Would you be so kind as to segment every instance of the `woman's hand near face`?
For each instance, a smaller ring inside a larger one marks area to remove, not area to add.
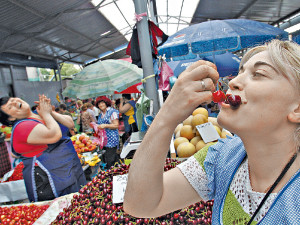
[[[44,95],[39,95],[39,101],[37,102],[38,104],[37,111],[38,113],[42,118],[46,115],[51,113],[52,111],[52,109],[51,100]]]
[[[52,116],[51,114],[52,112],[51,100],[44,95],[40,95],[39,97],[39,101],[35,103],[37,103],[38,104],[37,111],[40,116],[43,120],[45,124],[39,124],[35,126],[29,135],[27,141],[27,143],[32,144],[50,144],[55,143],[61,139],[62,135],[61,130],[58,124]]]
[[[212,101],[212,93],[215,89],[219,76],[216,66],[212,63],[207,61],[199,60],[186,69],[179,77],[172,89],[168,97],[161,110],[171,112],[172,117],[171,115],[170,119],[173,119],[176,124],[180,123],[182,121],[188,117],[196,107],[203,103]],[[202,88],[205,86],[205,89]]]
[[[190,115],[195,108],[202,103],[211,101],[212,97],[212,93],[215,89],[215,85],[219,77],[218,73],[214,64],[204,61],[198,61],[193,64],[181,74],[173,87],[171,92],[163,106],[159,111],[138,148],[135,154],[130,167],[127,186],[125,194],[123,207],[126,212],[137,217],[156,217],[181,208],[185,207],[198,201],[200,197],[185,178],[183,174],[176,168],[164,173],[165,159],[170,146],[170,141],[176,126]],[[183,198],[182,193],[185,193]]]

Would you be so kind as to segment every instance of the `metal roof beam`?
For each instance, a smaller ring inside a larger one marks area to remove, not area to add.
[[[239,18],[241,16],[253,6],[258,0],[253,0],[247,4],[238,14],[233,17],[234,18]]]
[[[8,0],[12,3],[32,13],[37,16],[41,17],[42,18],[46,21],[48,22],[50,21],[54,22],[57,27],[57,25],[68,31],[85,38],[92,42],[95,41],[91,38],[83,34],[68,27],[64,24],[59,23],[57,22],[52,18],[49,20],[47,17],[40,13],[34,10],[33,10],[29,7],[15,0]],[[112,49],[106,46],[102,45],[98,43],[98,46],[106,49],[112,51]],[[65,11],[55,16],[55,19],[61,15],[61,14],[65,13]],[[48,31],[53,28],[51,28],[46,30]],[[23,29],[29,29],[27,28],[29,27],[25,28]],[[52,27],[55,28],[55,26]]]
[[[281,18],[276,21],[275,21],[270,24],[274,26],[275,25],[279,25],[279,23],[280,23],[285,20],[286,20],[295,15],[299,13],[300,13],[300,8],[297,9],[289,14]]]
[[[52,46],[60,48],[66,50],[70,52],[77,52],[81,53],[83,52],[70,48],[66,47],[62,45],[58,44],[54,42],[48,41],[40,38],[34,37],[29,35],[29,39],[37,40],[38,41],[46,44]],[[15,32],[11,29],[7,28],[3,26],[0,26],[0,28],[1,30],[12,31],[12,33],[17,33],[15,34],[21,35],[26,37],[25,41],[28,40],[28,35],[22,34],[24,33],[18,33],[16,30]],[[1,52],[7,51],[7,49],[9,49],[14,46],[20,44],[18,43],[24,42],[24,40],[20,41],[20,42],[10,46],[7,48],[1,49],[0,53]],[[98,57],[98,56],[86,54],[86,56],[92,57]]]
[[[10,53],[12,53],[24,55],[37,57],[45,59],[53,60],[53,56],[46,55],[44,54],[39,54],[41,53],[37,54],[32,52],[27,51],[23,51],[11,50]],[[58,59],[62,61],[62,62],[67,61],[68,61],[78,64],[84,64],[84,62],[73,60],[66,60],[66,58],[58,56],[56,56],[55,59]]]

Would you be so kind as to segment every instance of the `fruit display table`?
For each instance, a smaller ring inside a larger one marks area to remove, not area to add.
[[[85,153],[83,153],[83,157],[86,158],[84,159],[89,161],[87,162],[92,162],[84,165],[82,165],[83,170],[85,174],[87,180],[89,181],[97,174],[101,164],[100,158],[101,158],[105,151],[103,150],[97,152],[97,151]],[[94,157],[97,156],[96,158]],[[95,160],[97,161],[92,161]]]
[[[30,203],[25,203],[10,205],[6,205],[0,206],[0,224],[31,224],[36,224],[36,222],[52,205],[52,201],[44,201],[40,202]],[[46,219],[41,223],[37,223],[40,224],[48,224],[48,222]]]
[[[59,197],[55,199],[50,202],[49,207],[42,215],[42,216],[37,219],[34,224],[35,225],[42,225],[49,224],[53,221],[54,221],[58,214],[62,212],[64,208],[68,207],[70,205],[74,195],[78,193],[72,193],[67,195]]]
[[[48,217],[48,225],[51,221],[51,225],[62,224],[211,224],[211,218],[213,201],[204,202],[202,201],[185,208],[157,218],[146,219],[136,218],[125,213],[123,209],[122,196],[126,188],[127,179],[127,175],[130,165],[123,164],[119,164],[105,171],[101,171],[85,186],[80,189],[79,192],[74,194],[71,199],[67,199],[66,206],[67,207],[57,210],[58,213],[54,219],[54,214],[50,217],[46,212],[40,219],[43,217]],[[164,169],[166,171],[174,167],[180,163],[178,160],[167,158]],[[116,195],[121,198],[116,199]]]

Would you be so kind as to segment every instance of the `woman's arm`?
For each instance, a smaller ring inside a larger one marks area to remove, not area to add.
[[[56,112],[54,111],[52,111],[51,114],[54,119],[58,122],[67,127],[70,129],[74,128],[74,122],[72,117],[68,115],[64,115]]]
[[[123,106],[123,98],[121,98],[119,108],[119,112],[121,113],[125,113],[132,107],[130,103],[125,103]]]
[[[202,103],[211,101],[213,89],[218,79],[218,74],[214,65],[211,63],[203,61],[198,61],[192,65],[180,75],[165,103],[156,116],[142,142],[135,153],[129,172],[128,182],[124,200],[124,210],[131,215],[138,217],[154,217],[162,215],[174,210],[182,208],[200,200],[200,198],[192,187],[184,177],[177,167],[165,173],[164,172],[164,166],[166,157],[169,150],[170,141],[176,126],[190,115],[196,107]],[[201,81],[204,81],[206,89],[202,90]]]
[[[102,124],[98,125],[98,128],[101,129],[106,129],[104,128],[113,129],[118,129],[119,127],[119,120],[117,119],[114,120],[113,121],[112,119],[111,124]]]
[[[27,139],[27,143],[32,144],[50,144],[55,143],[61,139],[62,135],[61,130],[58,124],[52,116],[51,114],[52,110],[52,107],[50,101],[46,96],[42,95],[40,96],[39,97],[39,101],[37,109],[37,111],[39,115],[43,120],[45,124],[39,124],[34,127],[30,133]]]

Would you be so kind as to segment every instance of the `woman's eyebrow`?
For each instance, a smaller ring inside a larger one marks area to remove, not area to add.
[[[255,61],[254,67],[257,67],[261,65],[265,65],[269,67],[274,70],[274,71],[278,73],[278,71],[275,67],[270,64],[263,61],[257,61],[256,63]]]

